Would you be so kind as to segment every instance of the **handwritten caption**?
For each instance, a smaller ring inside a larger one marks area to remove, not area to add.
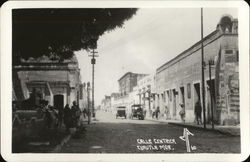
[[[170,151],[174,150],[173,144],[174,146],[176,143],[175,139],[170,139],[164,138],[162,139],[137,139],[137,149],[141,151],[155,150],[159,150]]]
[[[155,139],[137,139],[137,146],[136,146],[138,150],[143,151],[157,150],[172,151],[174,150],[174,148],[173,146],[177,144],[174,138],[169,139],[167,138],[158,139],[154,138]],[[194,134],[190,132],[187,128],[184,128],[183,131],[183,135],[178,138],[186,143],[186,151],[189,152],[197,150],[197,148],[195,145],[191,145],[189,140],[189,136],[194,136]]]

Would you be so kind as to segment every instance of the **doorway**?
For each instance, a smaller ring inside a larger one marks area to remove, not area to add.
[[[216,104],[215,99],[215,80],[213,79],[210,81],[209,79],[207,82],[208,87],[207,92],[207,107],[208,109],[207,114],[207,118],[210,123],[212,119],[212,106],[213,108],[213,114],[214,120],[216,115],[215,114],[216,110],[215,112],[215,102]]]
[[[59,94],[60,95],[54,95],[54,107],[57,109],[63,109],[64,105],[64,96]]]
[[[195,85],[194,83],[194,99],[193,102],[194,100],[194,104],[198,101],[200,101],[200,83],[196,83]]]
[[[181,99],[180,97],[181,102],[180,103],[184,104],[184,109],[185,107],[185,96],[184,87],[180,87],[181,96],[180,94]]]
[[[176,90],[174,89],[172,90],[173,102],[173,115],[175,118],[176,114]]]

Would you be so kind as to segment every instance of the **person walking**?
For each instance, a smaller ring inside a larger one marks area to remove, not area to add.
[[[66,104],[64,108],[63,114],[64,114],[63,118],[65,126],[66,126],[66,130],[69,131],[70,126],[71,122],[71,111],[69,105],[70,104]]]
[[[181,109],[179,113],[180,116],[182,121],[185,123],[185,111],[184,104],[181,103],[180,106]]]
[[[154,106],[152,109],[152,119],[156,118],[155,117],[155,114],[156,110]]]
[[[87,109],[85,107],[83,110],[83,115],[86,120],[87,114]]]
[[[159,106],[158,106],[155,112],[156,118],[158,121],[158,117],[160,112]]]
[[[195,116],[197,124],[199,125],[199,123],[202,124],[201,119],[201,108],[202,110],[200,102],[201,101],[197,101],[195,105]]]
[[[80,124],[79,121],[81,113],[80,109],[75,100],[74,102],[73,100],[73,104],[71,108],[72,123],[72,126],[76,128],[79,127]]]

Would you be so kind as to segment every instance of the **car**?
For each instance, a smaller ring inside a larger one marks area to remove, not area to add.
[[[136,118],[138,118],[140,120],[144,120],[144,115],[142,107],[143,106],[139,104],[135,104],[131,106],[132,114],[131,115],[131,119]]]
[[[124,117],[126,120],[126,107],[124,106],[119,106],[116,108],[117,111],[116,115],[116,119],[119,117]]]

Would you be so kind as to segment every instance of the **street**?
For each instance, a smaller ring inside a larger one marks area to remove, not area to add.
[[[72,137],[62,148],[59,152],[64,153],[187,153],[186,142],[179,137],[183,135],[183,127],[171,125],[169,124],[151,120],[126,119],[120,118],[116,119],[115,116],[110,113],[99,111],[96,114],[96,121],[91,121],[91,125],[86,125],[86,132],[77,138]],[[240,153],[240,137],[229,136],[214,132],[192,128],[188,128],[188,131],[193,134],[188,136],[191,150],[191,153]]]

